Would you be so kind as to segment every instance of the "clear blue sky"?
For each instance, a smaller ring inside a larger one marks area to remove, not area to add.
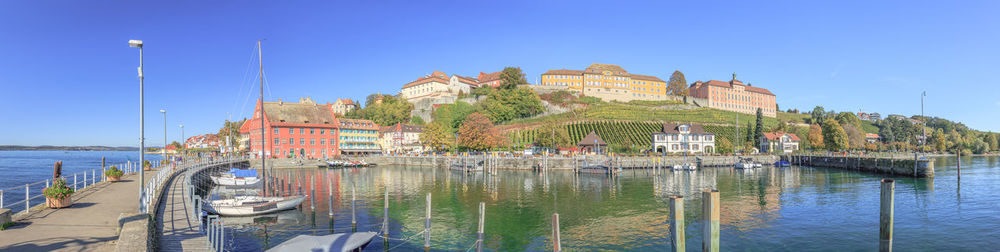
[[[163,121],[159,109],[167,109],[169,141],[180,140],[179,124],[184,124],[187,136],[217,131],[230,112],[236,118],[251,114],[257,69],[251,59],[256,40],[262,38],[268,100],[294,100],[307,95],[320,102],[334,101],[339,97],[359,99],[376,92],[395,94],[403,84],[436,70],[468,76],[500,70],[505,66],[520,66],[533,84],[546,69],[581,69],[595,62],[620,65],[630,72],[667,78],[674,69],[685,73],[688,81],[716,79],[727,80],[734,71],[740,79],[775,92],[780,108],[810,109],[817,105],[840,111],[863,111],[912,115],[920,113],[919,92],[927,90],[926,114],[960,121],[976,129],[1000,132],[1000,89],[994,85],[1000,59],[1000,2],[849,1],[755,1],[688,3],[657,1],[651,3],[530,1],[115,1],[1,1],[0,10],[0,144],[138,146],[138,51],[126,45],[129,38],[145,41],[146,129],[148,145],[162,145]]]

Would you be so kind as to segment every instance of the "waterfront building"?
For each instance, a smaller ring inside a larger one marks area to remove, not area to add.
[[[753,86],[736,79],[736,75],[733,73],[733,79],[728,82],[713,80],[705,82],[697,81],[689,86],[689,96],[702,99],[701,105],[722,110],[751,114],[755,113],[759,107],[762,111],[763,115],[769,117],[776,117],[776,96],[767,89]]]
[[[349,99],[337,99],[337,101],[332,104],[332,109],[334,114],[341,116],[360,108],[353,100]]]
[[[800,138],[796,135],[792,133],[778,132],[772,133],[764,133],[760,140],[759,150],[763,153],[772,152],[777,152],[788,153],[799,150]]]
[[[882,139],[881,138],[878,134],[870,133],[866,133],[866,141],[873,144],[878,142]]]
[[[394,125],[381,127],[380,132],[379,142],[383,153],[397,153],[420,152],[424,152],[424,146],[420,141],[419,136],[423,131],[423,127],[416,125],[407,125],[400,123]]]
[[[593,63],[584,70],[570,70],[564,69],[550,70],[542,74],[540,85],[545,86],[565,87],[566,89],[580,91],[583,95],[595,97],[605,100],[614,100],[626,102],[633,100],[667,100],[666,82],[659,78],[654,76],[629,73],[621,67],[616,65]]]
[[[662,124],[662,130],[652,134],[652,149],[659,153],[715,153],[715,138],[714,133],[706,132],[701,125],[695,124]]]
[[[254,155],[266,155],[270,157],[305,158],[325,158],[338,156],[344,153],[340,148],[346,144],[338,141],[342,138],[341,132],[351,132],[351,141],[357,141],[355,130],[376,128],[375,124],[368,120],[344,119],[338,118],[333,111],[333,103],[318,104],[308,97],[301,99],[296,103],[286,103],[279,99],[277,102],[258,102],[253,117],[241,126],[240,132],[247,135],[249,151]],[[262,118],[264,122],[264,131],[260,132],[260,125]],[[350,142],[350,147],[360,146],[357,142]],[[261,151],[263,145],[267,147],[266,151]],[[355,153],[355,149],[351,149],[350,153]]]
[[[593,131],[592,131],[576,144],[578,148],[581,153],[587,153],[602,154],[607,152],[607,143],[599,136]]]
[[[337,144],[339,151],[338,155],[348,155],[371,154],[381,152],[378,142],[379,130],[379,126],[370,120],[338,118],[339,135]]]
[[[220,147],[224,144],[217,135],[213,134],[205,134],[201,135],[192,136],[186,139],[184,144],[185,148],[216,148]]]

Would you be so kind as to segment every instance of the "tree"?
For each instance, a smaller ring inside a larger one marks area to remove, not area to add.
[[[754,131],[753,140],[754,146],[760,146],[760,140],[763,136],[763,118],[762,109],[758,108],[756,112],[756,123]]]
[[[754,141],[755,131],[754,127],[748,121],[746,128],[746,130],[744,136],[743,142],[750,142],[749,146],[751,146],[751,148],[755,147],[757,147],[753,145]]]
[[[987,143],[989,146],[990,150],[995,151],[996,151],[1000,150],[1000,141],[999,137],[995,134],[991,132],[988,136],[987,139]]]
[[[848,137],[845,131],[835,119],[825,119],[822,127],[823,133],[824,144],[828,150],[835,151],[845,151],[848,147]]]
[[[687,96],[689,92],[688,91],[688,87],[687,82],[683,73],[679,71],[675,70],[672,74],[668,81],[667,89],[671,94],[679,96]]]
[[[465,102],[457,101],[452,104],[443,104],[432,112],[432,118],[434,122],[439,122],[448,129],[449,132],[455,132],[466,118],[468,115],[477,111],[477,107]]]
[[[229,145],[235,149],[239,149],[240,145],[240,140],[239,142],[240,135],[239,131],[241,126],[247,122],[245,118],[237,122],[232,122],[228,120],[225,121],[223,126],[219,130],[217,134],[216,134],[223,143],[225,142],[228,136]]]
[[[353,110],[345,115],[346,118],[363,119],[370,120],[381,125],[393,125],[398,123],[405,122],[411,118],[411,113],[415,105],[410,103],[403,98],[399,96],[373,94],[369,96],[365,108]]]
[[[989,151],[990,149],[989,144],[988,144],[980,138],[976,138],[971,145],[971,149],[974,154],[983,154]]]
[[[179,142],[175,141],[174,141],[168,145],[172,146],[176,147],[174,148],[181,149],[182,147],[182,146]]]
[[[443,150],[451,147],[455,141],[454,136],[441,122],[435,121],[426,126],[419,137],[421,142],[425,145],[430,147],[435,150]]]
[[[459,129],[459,140],[464,147],[474,150],[486,150],[494,148],[499,145],[500,141],[499,135],[490,119],[484,115],[479,113],[473,113],[468,116]]]
[[[730,141],[725,138],[720,137],[716,137],[718,138],[715,138],[716,146],[716,152],[723,154],[726,154],[733,153],[734,149],[733,145]]]
[[[510,120],[532,116],[543,112],[545,108],[542,106],[540,98],[531,88],[525,87],[518,87],[513,89],[501,89],[491,92],[487,98],[478,103],[482,111],[487,114],[493,122],[505,122]]]
[[[864,149],[867,142],[866,139],[866,135],[858,126],[851,124],[846,124],[842,123],[841,125],[847,135],[849,148],[856,150]]]
[[[500,79],[501,83],[498,87],[500,89],[510,90],[515,89],[519,86],[528,84],[525,78],[525,74],[524,74],[519,67],[505,67],[502,71],[500,75]]]
[[[409,123],[411,124],[420,125],[424,125],[425,123],[422,117],[414,115],[410,118]]]
[[[948,142],[946,138],[943,130],[939,128],[938,130],[932,131],[932,137],[928,140],[930,140],[929,144],[930,144],[938,151],[947,151],[948,146]]]
[[[817,124],[811,124],[809,128],[808,136],[807,136],[810,146],[815,149],[821,149],[825,148],[823,136],[821,127]]]
[[[819,106],[818,106],[814,108],[810,114],[811,116],[811,123],[814,124],[822,124],[825,116],[825,112],[823,107]]]
[[[841,125],[842,126],[849,124],[860,128],[861,124],[861,120],[854,114],[850,112],[841,112],[836,115],[836,119]]]
[[[571,142],[568,131],[554,120],[549,120],[537,130],[537,134],[534,140],[534,145],[552,148],[557,148],[563,146],[571,145]]]

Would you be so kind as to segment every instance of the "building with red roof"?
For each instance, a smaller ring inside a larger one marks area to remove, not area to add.
[[[760,140],[760,152],[781,152],[788,153],[799,150],[800,137],[792,133],[778,132],[773,133],[764,133]]]
[[[696,98],[705,99],[707,104],[701,104],[702,106],[741,113],[754,114],[759,107],[762,111],[763,115],[769,117],[776,117],[777,110],[776,105],[776,96],[767,89],[753,86],[736,79],[736,75],[733,73],[733,79],[728,82],[713,80],[705,82],[697,81],[689,86],[689,95]]]
[[[280,100],[276,102],[262,102],[258,100],[253,117],[245,122],[240,128],[240,133],[249,140],[247,144],[251,153],[256,156],[265,155],[269,157],[322,158],[338,156],[342,154],[364,153],[370,150],[378,151],[377,140],[377,133],[378,127],[374,122],[367,120],[338,118],[333,111],[331,103],[319,104],[307,97],[301,99],[296,103],[286,103]],[[261,125],[262,119],[264,123],[262,132]]]

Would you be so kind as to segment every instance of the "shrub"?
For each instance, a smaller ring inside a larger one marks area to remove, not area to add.
[[[118,166],[110,166],[104,173],[105,176],[108,177],[120,177],[124,175],[124,172],[121,170],[116,167]]]
[[[59,178],[61,179],[55,179],[50,187],[44,189],[43,194],[47,197],[55,199],[63,199],[71,196],[74,192],[74,190],[66,185],[66,180]]]

